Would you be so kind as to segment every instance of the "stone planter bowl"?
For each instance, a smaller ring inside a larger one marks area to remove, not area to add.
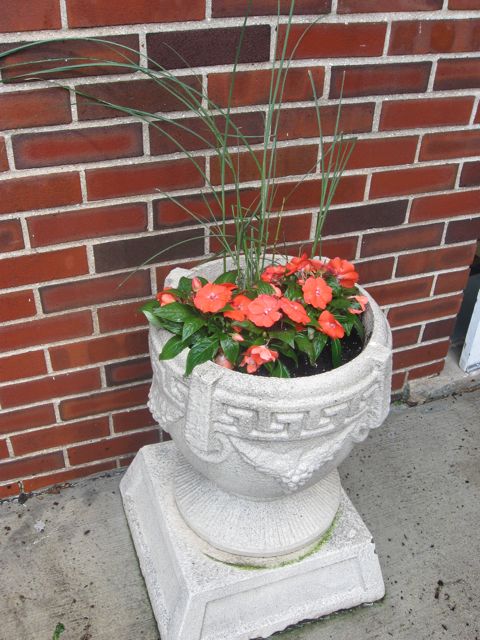
[[[158,356],[170,333],[150,327],[150,348],[153,370],[153,379],[149,399],[150,410],[162,428],[170,434],[185,460],[177,470],[175,489],[177,507],[190,528],[208,544],[211,555],[224,560],[262,564],[261,559],[282,556],[289,560],[304,553],[322,537],[332,524],[340,502],[341,488],[337,468],[357,442],[364,440],[371,429],[381,425],[389,411],[391,380],[391,333],[385,317],[373,299],[362,289],[370,302],[362,318],[366,333],[365,348],[355,359],[337,369],[317,375],[290,379],[259,377],[229,370],[210,362],[197,366],[188,378],[184,377],[186,350],[173,360],[159,361]],[[175,286],[181,276],[192,277],[198,273],[212,281],[221,271],[222,263],[218,260],[192,270],[174,269],[167,278],[167,286]]]

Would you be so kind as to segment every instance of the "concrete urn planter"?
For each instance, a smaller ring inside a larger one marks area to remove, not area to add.
[[[150,347],[153,370],[153,378],[149,401],[150,410],[163,429],[169,433],[184,459],[177,465],[174,493],[176,504],[184,520],[203,542],[209,555],[221,560],[263,566],[301,557],[314,547],[332,525],[341,500],[341,487],[337,469],[354,445],[366,438],[370,430],[381,425],[389,410],[391,378],[391,333],[384,315],[371,297],[363,289],[370,303],[362,317],[366,332],[365,347],[359,356],[337,369],[317,375],[290,379],[259,377],[229,370],[210,362],[197,366],[190,377],[184,378],[186,352],[172,360],[160,361],[158,355],[170,333],[150,327]],[[212,280],[221,270],[220,260],[199,267],[197,272]],[[166,285],[175,286],[182,275],[193,277],[197,270],[174,269],[167,278]]]

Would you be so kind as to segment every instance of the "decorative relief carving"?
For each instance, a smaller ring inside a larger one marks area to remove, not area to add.
[[[188,385],[173,376],[171,371],[167,371],[160,364],[153,367],[154,373],[151,387],[149,392],[148,407],[154,418],[164,431],[169,432],[170,424],[175,424],[184,418],[188,392]]]

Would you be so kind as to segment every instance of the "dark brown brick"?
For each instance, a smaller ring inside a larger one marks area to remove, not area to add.
[[[388,321],[392,327],[396,327],[421,322],[425,320],[434,320],[442,317],[454,315],[458,312],[463,296],[460,294],[451,296],[431,299],[426,301],[413,304],[407,304],[390,309],[388,313]]]
[[[480,195],[480,190],[474,190],[470,191],[460,191],[453,193],[442,195],[434,195],[416,198],[413,202],[410,214],[410,221],[413,222],[438,219],[449,218],[457,216],[474,214],[475,215],[479,213]]]
[[[124,304],[116,304],[98,309],[97,313],[101,332],[106,332],[126,329],[138,326],[146,326],[147,320],[143,314],[139,309],[142,303],[139,300]]]
[[[401,369],[443,358],[446,356],[449,346],[449,340],[431,344],[419,346],[394,353],[393,358],[393,366],[394,370]]]
[[[454,98],[414,99],[385,101],[382,106],[380,125],[380,130],[391,130],[430,127],[438,127],[462,125],[468,125],[471,116],[474,98],[469,96]]]
[[[71,123],[70,99],[67,91],[57,88],[28,91],[3,93],[0,97],[0,130],[23,128]]]
[[[77,465],[101,459],[113,457],[130,453],[134,453],[143,446],[155,443],[159,441],[159,429],[153,429],[143,432],[137,432],[130,434],[103,440],[99,442],[76,446],[68,449],[69,458],[72,464]]]
[[[367,234],[363,235],[361,257],[372,256],[389,253],[397,253],[409,249],[418,249],[424,247],[431,247],[439,244],[443,234],[444,224],[438,224],[415,226],[408,226],[398,229]]]
[[[412,345],[417,343],[420,333],[420,326],[414,326],[405,328],[397,329],[392,332],[393,344],[393,348],[396,349],[403,347]]]
[[[401,392],[406,382],[406,376],[407,376],[406,372],[397,372],[399,373],[394,373],[392,376],[392,391],[397,392]]]
[[[438,61],[434,85],[434,90],[446,90],[476,88],[480,87],[480,58],[460,58],[456,56],[455,58],[445,59],[441,59]]]
[[[204,185],[204,178],[202,174],[188,159],[171,161],[136,164],[137,165],[118,166],[87,170],[86,175],[88,198],[92,200],[99,200],[124,196],[155,193],[159,190],[166,191],[176,189],[200,187]],[[197,162],[202,172],[204,171],[204,162],[200,157]]]
[[[480,217],[470,219],[458,220],[449,222],[446,237],[446,243],[452,243],[463,242],[471,240],[475,240],[480,238]]]
[[[324,231],[324,235],[334,235],[376,228],[377,227],[388,227],[401,225],[405,220],[408,203],[407,199],[389,202],[364,205],[331,210],[327,216]]]
[[[242,29],[237,27],[222,28],[172,32],[164,32],[147,34],[147,48],[150,59],[149,66],[153,67],[157,64],[166,69],[177,69],[189,66],[195,67],[234,63]],[[248,26],[243,33],[243,39],[239,59],[241,63],[268,61],[270,53],[270,27],[266,25]]]
[[[25,479],[24,485],[25,492],[36,491],[45,487],[57,486],[61,486],[72,480],[92,476],[96,474],[111,470],[117,468],[114,460],[90,465],[84,467],[77,467],[62,471],[33,478]]]
[[[480,9],[480,0],[449,0],[448,8],[451,10],[475,10]]]
[[[4,459],[9,457],[9,453],[7,445],[5,440],[0,440],[0,460],[3,459]]]
[[[146,404],[149,390],[151,384],[141,384],[143,385],[133,386],[112,390],[95,394],[91,394],[87,397],[64,400],[60,403],[60,412],[62,419],[67,420],[104,413],[108,412]]]
[[[104,160],[137,157],[143,154],[143,137],[141,124],[133,124],[59,131],[53,131],[38,133],[19,134],[12,136],[12,142],[15,159],[16,167],[20,169],[92,162]]]
[[[447,319],[441,320],[427,323],[425,327],[422,339],[424,341],[428,341],[435,340],[443,338],[450,338],[453,332],[456,322],[456,318],[449,318]]]
[[[143,408],[139,409],[135,409],[128,411],[117,413],[113,415],[114,432],[123,432],[136,430],[151,426],[155,426],[156,422],[150,412],[147,408]]]
[[[34,302],[33,291],[29,290],[24,290],[0,295],[0,322],[4,322],[16,320],[35,315],[36,311],[35,300]]]
[[[107,383],[108,386],[112,386],[145,380],[146,379],[151,379],[152,373],[150,358],[146,357],[147,358],[136,359],[108,365],[105,368]]]
[[[38,253],[9,258],[3,260],[3,268],[0,274],[0,287],[6,288],[20,286],[26,284],[73,277],[89,273],[85,247],[74,247],[67,249],[43,253]]]
[[[400,12],[404,11],[408,12],[417,11],[433,11],[441,9],[443,5],[443,0],[351,0],[339,0],[338,4],[337,13],[341,14],[356,13],[395,12]]]
[[[28,226],[31,244],[34,247],[43,246],[99,237],[125,234],[145,231],[147,226],[147,212],[145,203],[124,204],[78,210],[67,211],[50,215],[36,216],[28,218]]]
[[[291,1],[289,0],[271,0],[253,0],[249,11],[249,15],[254,16],[276,16],[279,10],[281,15],[287,15],[290,13]],[[213,0],[212,9],[212,14],[214,18],[227,17],[245,16],[248,4],[243,0]],[[331,0],[298,0],[295,2],[294,13],[297,15],[309,15],[329,13],[331,8]]]
[[[40,292],[43,309],[47,313],[97,304],[147,296],[151,293],[150,280],[148,271],[138,271],[127,279],[125,275],[117,275],[105,277],[91,278],[62,285],[54,285],[42,288]]]
[[[47,449],[57,448],[77,442],[81,442],[87,440],[105,437],[109,435],[109,424],[108,417],[104,417],[68,424],[58,424],[51,428],[37,430],[15,436],[11,439],[15,455],[19,456]]]
[[[16,380],[24,378],[39,376],[47,372],[45,357],[43,351],[29,351],[28,353],[18,354],[0,358],[0,382],[4,382]]]
[[[426,193],[430,192],[450,189],[454,188],[458,169],[458,165],[442,165],[444,166],[426,167],[421,167],[401,170],[397,169],[390,171],[384,171],[373,174],[371,184],[369,197],[372,199],[406,195],[417,193]]]
[[[432,288],[433,276],[418,278],[400,281],[395,281],[387,284],[383,284],[369,287],[369,292],[380,305],[384,306],[396,303],[428,297]]]
[[[426,91],[430,74],[431,62],[414,62],[416,63],[358,65],[333,67],[331,81],[330,98],[338,98],[342,93],[343,84],[343,97],[350,97],[384,95],[389,95],[399,93],[417,93]]]
[[[429,364],[411,369],[408,373],[408,379],[411,380],[420,378],[429,377],[437,375],[443,371],[445,364],[444,359],[440,360],[442,361]]]
[[[4,33],[56,29],[61,29],[61,21],[59,0],[2,0],[0,27],[0,31]]]
[[[96,245],[94,249],[95,264],[98,273],[121,269],[126,269],[139,267],[147,260],[151,263],[165,262],[171,260],[180,259],[184,257],[203,255],[204,251],[204,229],[194,229],[187,231],[181,231],[125,240],[108,242]],[[154,256],[163,251],[161,255]]]
[[[112,4],[109,0],[67,0],[68,25],[73,28],[118,25],[127,25],[141,23],[155,23],[180,22],[194,20],[202,20],[205,16],[204,0],[190,0],[186,2],[172,2],[168,0],[119,0]]]
[[[58,342],[67,339],[90,335],[93,330],[92,320],[90,310],[75,313],[26,321],[0,327],[0,349],[7,351],[38,345]]]
[[[0,481],[8,481],[17,478],[21,479],[25,476],[29,476],[38,474],[57,469],[64,468],[64,460],[62,451],[57,452],[4,462],[0,466]]]
[[[3,137],[0,137],[0,172],[4,172],[8,170],[9,168],[9,164],[6,149],[5,142]]]
[[[184,111],[188,109],[183,100],[188,100],[188,93],[176,82],[166,80],[158,81],[147,79],[98,83],[77,86],[76,90],[84,95],[77,95],[78,115],[80,120],[87,120],[129,116],[129,114],[98,103],[95,99],[105,101],[126,108],[134,109],[152,113],[178,111]],[[198,92],[202,90],[201,80],[192,76],[182,76],[179,81]]]
[[[461,291],[463,291],[467,283],[470,271],[471,269],[467,268],[459,271],[455,271],[448,273],[439,274],[434,291],[434,295],[439,295]]]
[[[21,225],[19,220],[13,220],[0,221],[0,252],[7,252],[16,251],[24,248],[23,234]]]
[[[476,242],[471,244],[457,247],[438,248],[432,251],[425,251],[418,253],[407,255],[401,255],[398,259],[396,272],[397,276],[405,276],[436,271],[444,269],[450,269],[471,264],[476,248]]]
[[[82,200],[79,173],[62,173],[39,176],[33,176],[4,180],[0,182],[0,214],[40,209],[80,203]]]
[[[440,160],[452,158],[460,158],[468,156],[475,156],[480,155],[480,131],[476,130],[465,130],[467,131],[444,132],[438,133],[426,134],[423,139],[420,151],[420,160]]]
[[[393,23],[390,40],[389,54],[398,55],[465,52],[478,50],[480,46],[480,20],[470,18],[465,20],[431,20],[405,21]]]
[[[50,404],[46,404],[24,409],[11,411],[4,411],[0,412],[0,433],[4,435],[33,428],[52,424],[56,422],[54,407]]]
[[[461,175],[460,182],[460,186],[480,186],[480,160],[475,162],[468,162],[464,164]]]
[[[390,279],[393,275],[394,259],[393,257],[389,257],[376,260],[372,260],[356,263],[356,269],[360,277],[360,284],[367,286],[371,283]]]
[[[364,139],[357,142],[346,167],[350,170],[359,168],[389,166],[394,165],[409,164],[414,161],[418,140],[418,136],[406,136],[402,137]]]

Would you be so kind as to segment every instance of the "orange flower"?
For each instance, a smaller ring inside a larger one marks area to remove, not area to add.
[[[283,297],[280,301],[280,306],[283,312],[292,320],[296,323],[304,325],[308,324],[311,321],[306,312],[304,307],[298,302],[292,301],[287,298]]]
[[[233,320],[240,322],[244,321],[246,318],[246,310],[251,301],[252,300],[243,294],[239,294],[232,300],[231,305],[233,308],[233,310],[225,311],[224,316]]]
[[[304,295],[305,302],[319,309],[325,309],[327,305],[332,299],[332,290],[321,277],[309,277],[305,282],[302,288]]]
[[[246,310],[246,317],[257,326],[264,327],[271,327],[274,323],[280,319],[282,314],[278,310],[280,306],[278,299],[272,296],[264,294],[261,294],[249,304]]]
[[[158,292],[156,296],[157,300],[160,304],[160,306],[164,306],[168,304],[170,304],[178,300],[177,299],[173,294],[169,293],[169,288],[165,289],[165,290]]]
[[[277,351],[269,349],[264,345],[250,346],[244,354],[241,366],[246,366],[248,373],[255,373],[259,367],[266,363],[275,361],[279,355]]]
[[[325,310],[320,315],[318,321],[321,331],[331,338],[335,339],[336,338],[340,339],[344,337],[345,332],[343,327],[329,311]]]
[[[270,284],[275,283],[279,283],[285,274],[286,270],[286,266],[276,266],[272,265],[267,267],[261,276],[261,280]]]
[[[346,288],[353,288],[358,281],[359,276],[352,264],[346,260],[343,260],[337,257],[328,262],[327,267],[332,274],[336,276],[342,286]]]
[[[236,342],[243,342],[244,340],[243,336],[238,332],[234,332],[231,336],[232,340],[233,340]]]
[[[221,309],[231,300],[232,294],[230,288],[220,284],[207,283],[198,290],[193,300],[195,307],[204,312],[216,313]]]
[[[301,256],[292,258],[290,262],[286,266],[286,276],[291,275],[296,272],[303,269],[308,268],[310,261],[308,258],[307,253],[303,253]]]
[[[368,299],[367,297],[362,295],[357,295],[359,296],[350,296],[349,299],[356,301],[360,306],[360,308],[354,308],[352,307],[348,308],[348,311],[353,314],[360,314],[364,312],[366,307],[367,302],[368,304]]]
[[[232,370],[234,369],[234,365],[229,361],[223,353],[219,353],[215,358],[214,361],[216,364],[225,368]]]

